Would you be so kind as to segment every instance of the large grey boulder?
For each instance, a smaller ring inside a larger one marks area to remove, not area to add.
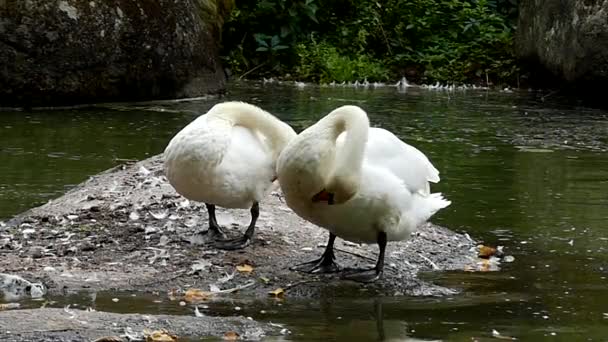
[[[225,77],[218,58],[218,38],[223,16],[228,12],[229,0],[0,0],[0,106],[31,106],[129,100],[140,100],[198,96],[223,89]]]
[[[518,27],[516,38],[516,50],[519,56],[526,59],[538,62],[558,78],[568,83],[589,84],[608,84],[608,0],[521,0]]]

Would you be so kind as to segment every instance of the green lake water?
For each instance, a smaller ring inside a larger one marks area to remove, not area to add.
[[[441,173],[442,181],[432,189],[443,192],[453,204],[433,217],[432,221],[492,245],[503,245],[506,252],[516,260],[493,273],[438,272],[419,275],[447,286],[462,289],[462,293],[449,298],[369,297],[342,299],[297,300],[241,302],[242,314],[257,319],[286,324],[293,333],[285,339],[369,341],[382,337],[387,340],[434,339],[461,341],[492,339],[492,330],[523,340],[608,340],[608,112],[560,104],[555,97],[542,102],[535,93],[473,90],[449,92],[412,88],[402,91],[392,88],[365,89],[276,86],[278,85],[231,84],[226,98],[193,101],[103,105],[80,109],[24,112],[0,111],[0,220],[57,197],[75,185],[125,159],[142,159],[162,152],[169,139],[186,124],[220,100],[243,100],[259,105],[291,124],[299,131],[341,104],[356,104],[367,110],[373,125],[386,128],[426,153]],[[107,311],[193,314],[192,310],[179,307],[174,303],[157,304],[141,295],[129,305],[118,305],[107,299],[117,294],[58,299],[60,304],[79,303]],[[211,315],[235,315],[234,303],[214,303],[204,311]]]

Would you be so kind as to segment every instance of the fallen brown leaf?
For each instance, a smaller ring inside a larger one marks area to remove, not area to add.
[[[183,300],[190,303],[196,303],[208,300],[209,299],[215,294],[213,293],[208,291],[204,291],[199,289],[190,289],[186,291],[184,295]]]
[[[223,337],[224,340],[233,341],[235,341],[239,339],[240,335],[237,333],[233,331],[228,331],[230,332],[226,332]]]
[[[497,253],[497,249],[493,247],[482,245],[479,247],[478,248],[478,257],[487,259],[493,256]]]
[[[8,303],[4,304],[0,304],[0,311],[14,309],[16,309],[20,307],[20,304],[18,303]]]
[[[242,273],[250,273],[254,270],[253,266],[252,266],[248,264],[243,264],[241,265],[237,265],[236,267],[237,271],[241,272]]]
[[[146,342],[174,342],[178,340],[177,336],[171,334],[166,330],[162,329],[164,330],[159,330],[151,332],[152,333],[147,334],[146,338]]]
[[[272,291],[269,291],[269,295],[271,295],[275,297],[283,297],[285,292],[284,289],[280,288],[278,288]]]

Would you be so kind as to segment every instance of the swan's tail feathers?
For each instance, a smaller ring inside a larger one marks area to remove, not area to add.
[[[442,193],[434,193],[424,196],[418,195],[419,199],[417,202],[418,205],[414,209],[421,222],[426,221],[438,211],[450,205],[451,201],[448,200],[443,197]]]

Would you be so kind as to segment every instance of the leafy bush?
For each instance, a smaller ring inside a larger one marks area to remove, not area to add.
[[[336,48],[326,43],[316,43],[313,39],[308,43],[299,43],[296,47],[296,52],[299,58],[299,63],[294,67],[295,75],[300,79],[317,81],[323,83],[328,83],[334,81],[340,82],[358,80],[381,81],[389,79],[389,70],[382,62],[374,61],[367,55],[358,55],[352,58],[340,53]]]
[[[397,79],[404,75],[425,82],[467,82],[491,80],[495,82],[514,82],[519,72],[512,51],[517,5],[516,0],[362,0],[263,0],[238,3],[224,29],[224,49],[228,65],[238,74],[255,71],[257,75],[292,76],[300,79],[325,82],[340,81]]]

